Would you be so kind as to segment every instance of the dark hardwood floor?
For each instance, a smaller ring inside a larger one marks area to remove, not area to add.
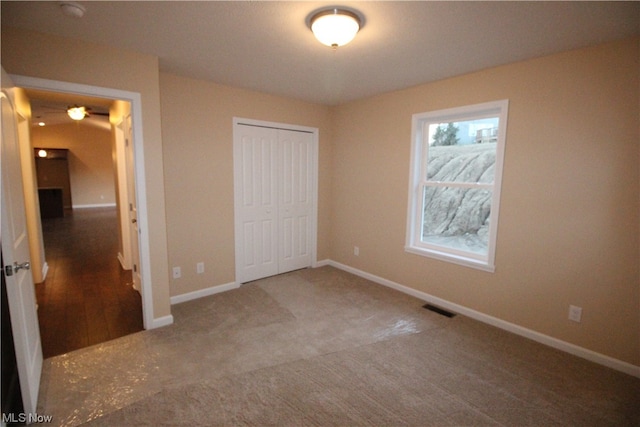
[[[141,296],[132,286],[131,271],[123,270],[117,258],[118,238],[117,212],[115,208],[92,208],[86,209],[67,210],[63,218],[42,219],[46,258],[49,268],[45,281],[36,285],[40,329],[44,358],[51,357],[143,330]]]

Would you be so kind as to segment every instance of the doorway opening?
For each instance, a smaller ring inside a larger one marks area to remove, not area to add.
[[[24,88],[31,107],[31,121],[28,125],[39,197],[39,211],[32,212],[40,222],[44,252],[43,280],[35,285],[44,358],[103,342],[144,329],[143,303],[137,234],[137,212],[131,102],[123,100],[29,88]],[[71,120],[66,111],[69,105],[86,105],[89,112],[81,121]]]

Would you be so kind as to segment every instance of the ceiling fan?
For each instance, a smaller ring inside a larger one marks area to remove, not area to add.
[[[84,105],[74,104],[72,105],[67,105],[65,108],[64,105],[53,106],[49,105],[32,106],[32,109],[36,118],[40,117],[44,114],[54,114],[59,115],[64,114],[70,118],[79,121],[92,116],[102,116],[109,117],[109,111],[95,111],[92,107]]]
[[[66,111],[69,117],[74,120],[82,120],[93,115],[109,116],[109,112],[94,112],[90,107],[84,106],[80,106],[75,104],[68,107]]]

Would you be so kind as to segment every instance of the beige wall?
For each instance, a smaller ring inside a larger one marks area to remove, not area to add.
[[[639,53],[637,39],[579,50],[482,71],[338,106],[334,113],[331,256],[334,260],[475,310],[633,364],[640,365],[639,204]],[[495,270],[493,274],[404,252],[406,223],[412,114],[500,99],[510,100]],[[576,323],[567,319],[569,304],[583,307],[582,323]],[[353,245],[360,246],[360,256],[353,256]]]
[[[143,144],[148,218],[150,257],[150,277],[153,289],[153,318],[160,319],[170,314],[169,289],[169,271],[167,265],[167,250],[160,113],[159,72],[157,57],[61,37],[3,27],[1,50],[2,65],[7,73],[110,88],[140,93],[142,104],[142,117],[139,123],[143,128],[144,141],[135,141]]]
[[[230,283],[235,280],[233,186],[233,116],[319,128],[319,156],[318,259],[329,258],[330,180],[330,115],[327,107],[162,73],[160,77],[165,181],[170,266],[181,266],[182,277],[171,281],[171,295],[178,295],[212,286]],[[196,262],[205,262],[205,274],[196,274]]]
[[[515,324],[636,365],[640,365],[640,336],[639,211],[640,167],[639,39],[618,42],[508,65],[329,108],[180,77],[158,73],[158,58],[54,37],[2,29],[2,65],[12,73],[136,91],[142,93],[146,176],[156,318],[169,313],[169,265],[183,266],[182,281],[171,281],[171,296],[233,281],[233,247],[232,116],[320,127],[318,259],[331,259]],[[412,114],[500,99],[510,100],[495,274],[404,253]],[[577,324],[566,319],[569,303],[583,307],[583,321]],[[195,262],[206,262],[206,274],[195,276]],[[353,245],[360,246],[360,257],[353,256]]]
[[[112,157],[112,148],[111,131],[81,123],[71,123],[49,126],[32,128],[32,143],[35,148],[64,148],[69,150],[68,155],[69,175],[71,186],[71,200],[74,208],[86,206],[105,205],[115,205],[114,163]]]

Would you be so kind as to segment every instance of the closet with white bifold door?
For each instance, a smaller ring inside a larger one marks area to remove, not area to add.
[[[235,246],[236,283],[243,283],[311,266],[316,263],[318,129],[291,125],[234,118],[233,129]]]

